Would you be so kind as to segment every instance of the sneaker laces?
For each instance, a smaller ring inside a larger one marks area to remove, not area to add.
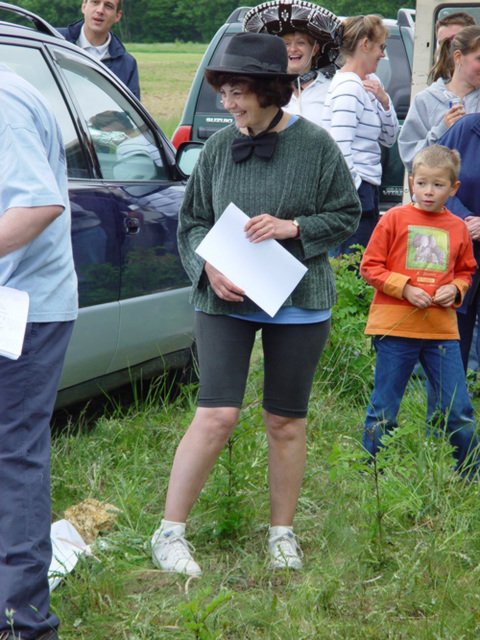
[[[283,533],[269,539],[269,544],[274,555],[287,559],[290,557],[298,557],[303,558],[303,552],[298,544],[294,534],[290,534]]]
[[[185,538],[182,534],[174,534],[168,537],[160,536],[157,539],[156,544],[160,542],[168,546],[168,554],[172,555],[175,563],[180,560],[189,560],[195,551],[195,547],[188,541]]]

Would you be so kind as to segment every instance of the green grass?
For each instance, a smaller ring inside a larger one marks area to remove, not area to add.
[[[142,102],[166,134],[170,138],[179,123],[192,81],[207,46],[203,44],[187,43],[159,43],[155,44],[127,44],[128,51],[137,59],[139,70]]]
[[[412,385],[403,403],[399,428],[386,456],[378,456],[383,472],[377,476],[363,465],[360,444],[367,390],[371,388],[373,357],[366,344],[353,337],[350,344],[336,339],[344,335],[338,322],[314,384],[308,419],[308,463],[294,526],[305,554],[302,572],[272,572],[267,565],[266,542],[269,514],[267,478],[267,443],[262,425],[260,400],[262,371],[260,344],[256,345],[239,428],[218,461],[189,519],[188,536],[197,549],[196,556],[205,573],[199,580],[156,571],[151,562],[149,540],[160,522],[171,463],[177,445],[194,414],[195,387],[185,387],[180,395],[167,401],[169,386],[165,380],[144,404],[139,398],[126,410],[108,402],[109,409],[92,428],[73,426],[53,438],[52,481],[54,515],[60,519],[65,508],[88,497],[115,504],[122,512],[114,530],[102,536],[94,548],[96,559],[85,557],[53,593],[52,606],[62,621],[62,639],[193,639],[197,638],[297,640],[341,638],[347,640],[466,640],[480,637],[480,553],[478,515],[480,508],[479,486],[466,484],[454,473],[450,447],[446,441],[426,439],[424,426],[425,398],[421,388]],[[357,376],[359,346],[369,364]]]
[[[330,394],[330,384],[317,380],[312,399],[308,430],[309,452],[307,470],[295,524],[305,555],[305,569],[298,573],[273,573],[267,566],[265,542],[268,520],[266,443],[260,420],[259,392],[261,364],[257,350],[239,429],[231,449],[233,465],[227,449],[222,455],[189,520],[189,538],[197,547],[196,557],[204,569],[203,578],[192,580],[156,571],[150,561],[149,540],[160,519],[171,462],[176,447],[193,414],[194,399],[190,390],[173,402],[134,407],[125,414],[99,420],[94,430],[57,435],[53,442],[52,485],[55,515],[60,518],[65,507],[91,496],[116,505],[123,512],[114,531],[102,537],[94,552],[99,561],[86,557],[53,593],[53,608],[62,620],[63,637],[91,639],[124,638],[259,638],[298,639],[477,638],[480,631],[479,541],[478,518],[480,503],[477,485],[466,486],[454,475],[448,446],[424,440],[422,396],[412,390],[403,410],[404,431],[402,441],[392,444],[391,460],[379,482],[383,519],[383,538],[379,538],[373,475],[357,470],[363,406]],[[218,606],[204,624],[208,634],[196,636],[188,627],[183,606],[189,604],[197,615],[217,596],[234,596]]]
[[[62,640],[179,640],[220,638],[226,640],[474,640],[480,638],[480,498],[477,484],[467,485],[453,472],[449,444],[424,437],[425,397],[419,389],[412,386],[402,406],[399,429],[393,439],[381,475],[363,467],[360,442],[364,412],[373,380],[373,356],[362,333],[370,293],[351,270],[342,264],[336,265],[340,305],[335,309],[332,337],[318,370],[308,416],[308,463],[294,526],[305,554],[303,572],[272,572],[267,564],[266,543],[269,515],[267,476],[267,446],[261,418],[261,354],[256,347],[239,428],[218,461],[189,519],[188,538],[197,548],[196,556],[205,574],[198,580],[156,571],[151,561],[149,542],[160,521],[174,452],[195,411],[195,388],[187,387],[174,399],[167,379],[158,381],[158,389],[144,402],[138,399],[126,409],[107,400],[104,415],[91,424],[85,414],[52,437],[52,491],[54,519],[62,518],[64,509],[89,497],[116,505],[122,512],[112,532],[102,535],[94,548],[95,558],[83,558],[52,594],[52,608],[62,621]],[[175,95],[169,117],[179,118],[190,82],[202,53],[190,46],[132,45],[130,49],[139,60],[144,102]]]

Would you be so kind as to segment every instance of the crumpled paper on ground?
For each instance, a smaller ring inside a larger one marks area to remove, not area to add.
[[[50,591],[54,589],[68,573],[72,571],[78,561],[79,556],[85,553],[91,554],[90,544],[94,543],[100,533],[105,533],[111,530],[120,511],[119,509],[112,505],[102,503],[97,500],[89,498],[77,505],[70,507],[64,512],[65,518],[52,524],[51,529],[51,538],[53,555],[48,575]]]
[[[65,519],[72,523],[87,544],[92,544],[97,538],[100,533],[108,533],[113,527],[120,510],[113,505],[103,503],[93,498],[89,498],[78,504],[70,507],[65,510],[64,515]]]

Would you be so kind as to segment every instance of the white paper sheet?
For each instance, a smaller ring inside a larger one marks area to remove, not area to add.
[[[286,299],[298,284],[308,269],[275,240],[271,239],[255,244],[246,239],[244,228],[249,217],[231,202],[216,223],[198,246],[196,252],[238,286],[244,290],[247,296],[269,315],[273,317]]]
[[[29,306],[29,298],[28,293],[8,287],[0,286],[0,355],[14,360],[18,359],[22,351]]]

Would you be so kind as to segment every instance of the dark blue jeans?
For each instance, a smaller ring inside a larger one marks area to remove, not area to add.
[[[73,322],[28,323],[22,355],[15,361],[0,356],[0,633],[11,630],[5,615],[5,610],[13,610],[15,637],[20,636],[24,640],[34,638],[58,626],[60,620],[49,611],[50,600],[47,574],[51,561],[50,440],[50,424],[66,350],[73,327]]]
[[[467,369],[472,342],[474,334],[474,329],[478,318],[480,318],[480,290],[477,290],[473,298],[469,301],[469,305],[465,308],[465,314],[457,310],[457,319],[460,336],[460,346],[465,370]],[[477,334],[477,338],[475,346],[478,361],[480,362],[480,330]]]
[[[356,232],[348,239],[336,248],[329,252],[330,257],[338,257],[344,255],[352,254],[351,245],[360,245],[365,248],[379,219],[379,188],[376,186],[365,181],[362,181],[358,189],[358,193],[362,208],[361,218]]]
[[[456,314],[460,339],[460,348],[465,373],[467,370],[469,363],[473,339],[475,332],[475,325],[480,317],[480,290],[479,289],[466,307],[464,313],[457,310]],[[439,408],[436,394],[434,390],[427,380],[425,387],[427,394],[427,420],[434,419],[439,416]],[[477,361],[480,362],[480,330],[476,334],[475,352],[477,357]]]
[[[397,426],[397,415],[408,382],[417,361],[420,360],[429,381],[436,393],[442,413],[447,416],[445,430],[454,449],[454,456],[457,461],[456,468],[463,471],[469,466],[476,471],[480,465],[479,446],[473,409],[468,395],[459,343],[455,340],[438,341],[386,336],[382,337],[376,336],[373,341],[377,356],[375,375],[375,384],[366,414],[362,444],[372,456],[382,445],[380,438]]]

